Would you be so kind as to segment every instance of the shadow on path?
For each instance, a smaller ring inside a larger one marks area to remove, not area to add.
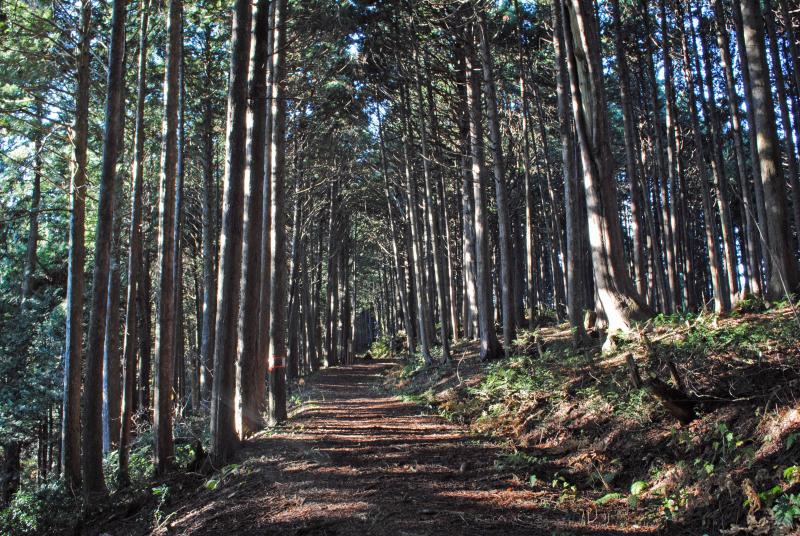
[[[423,413],[419,407],[386,395],[380,389],[383,374],[396,364],[391,362],[367,361],[345,368],[330,368],[315,375],[311,382],[311,401],[306,403],[285,428],[260,434],[242,446],[240,466],[214,490],[204,491],[193,500],[177,509],[160,533],[205,535],[272,534],[305,535],[380,535],[597,534],[654,534],[652,530],[632,528],[584,510],[573,501],[561,501],[556,491],[535,491],[511,475],[499,473],[494,463],[500,448],[470,436],[464,428]]]

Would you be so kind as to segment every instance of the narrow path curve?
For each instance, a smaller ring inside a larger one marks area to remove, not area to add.
[[[419,407],[386,394],[381,388],[383,375],[397,363],[365,360],[346,368],[331,368],[317,374],[309,387],[312,399],[292,419],[290,425],[274,433],[263,433],[247,443],[241,453],[242,464],[214,490],[204,491],[176,511],[158,533],[204,535],[271,534],[306,535],[373,535],[602,534],[626,534],[637,531],[608,525],[601,519],[587,521],[585,513],[557,503],[558,497],[532,491],[526,484],[494,467],[500,448],[469,435],[465,429],[424,413]]]

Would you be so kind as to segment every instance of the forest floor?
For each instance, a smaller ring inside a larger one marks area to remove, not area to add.
[[[455,345],[450,364],[428,367],[417,360],[361,359],[351,366],[330,368],[314,374],[293,392],[294,405],[288,425],[261,433],[244,443],[236,462],[213,475],[183,474],[154,487],[149,501],[122,508],[84,533],[117,535],[216,534],[356,535],[509,534],[555,535],[672,534],[791,534],[800,518],[800,330],[792,309],[785,307],[765,312],[738,313],[726,319],[703,316],[660,319],[650,329],[645,350],[641,337],[620,341],[616,353],[571,352],[568,328],[553,326],[521,333],[512,357],[488,364],[478,361],[474,344]],[[669,381],[668,363],[673,364],[698,416],[690,424],[680,425],[648,389],[630,386],[627,355],[633,355],[646,382],[650,373]]]
[[[387,392],[383,385],[388,373],[399,368],[398,361],[361,360],[352,366],[330,368],[316,374],[301,390],[304,402],[292,412],[289,425],[260,434],[248,441],[238,455],[240,462],[227,467],[211,480],[186,479],[169,483],[174,494],[159,505],[129,519],[106,522],[101,532],[109,534],[147,534],[227,535],[248,534],[324,535],[533,534],[651,534],[653,526],[630,527],[600,519],[587,519],[588,513],[575,501],[560,501],[560,492],[551,493],[548,500],[496,461],[502,457],[503,446],[472,434],[465,426],[449,422]]]

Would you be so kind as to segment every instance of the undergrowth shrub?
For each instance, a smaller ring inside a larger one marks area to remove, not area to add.
[[[22,489],[16,493],[10,505],[4,509],[0,511],[0,534],[22,536],[50,533],[53,527],[70,527],[76,519],[76,512],[80,511],[80,500],[65,491],[59,482],[51,482],[34,489]]]

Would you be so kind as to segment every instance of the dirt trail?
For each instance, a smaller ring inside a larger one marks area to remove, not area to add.
[[[650,533],[607,524],[605,519],[593,519],[568,501],[558,504],[558,497],[534,491],[507,471],[502,473],[494,466],[500,448],[469,435],[464,429],[434,416],[424,415],[422,408],[386,395],[381,389],[382,376],[394,363],[370,361],[343,368],[331,368],[316,375],[309,386],[311,398],[284,429],[249,440],[240,454],[241,465],[214,490],[204,490],[178,506],[156,533],[162,534],[225,535],[254,534],[324,535],[531,534],[609,534]]]

